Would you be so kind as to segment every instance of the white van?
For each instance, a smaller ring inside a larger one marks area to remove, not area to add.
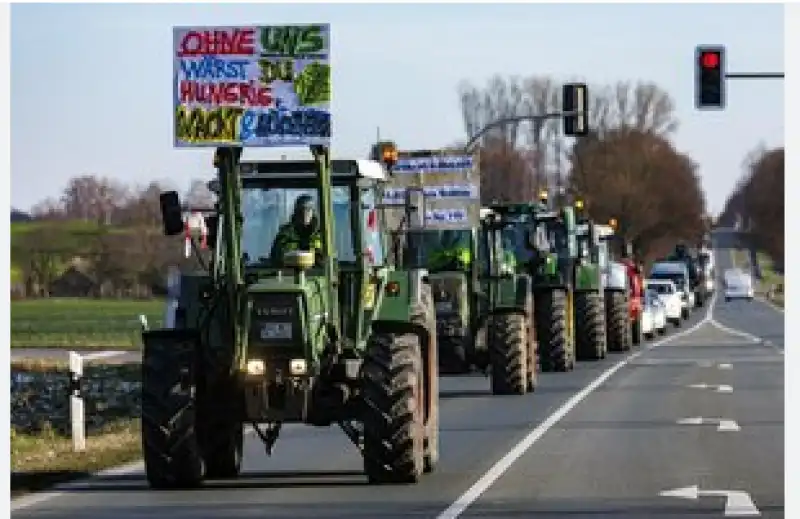
[[[689,273],[688,269],[685,263],[677,261],[656,262],[652,267],[648,279],[657,280],[668,280],[674,283],[680,294],[682,307],[681,312],[684,320],[688,319],[691,311],[695,304],[695,295],[690,286]]]

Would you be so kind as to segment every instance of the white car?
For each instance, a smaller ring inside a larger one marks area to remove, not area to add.
[[[672,281],[679,295],[682,306],[681,317],[685,320],[689,318],[693,309],[695,308],[695,295],[690,286],[690,281],[689,270],[685,263],[678,261],[665,261],[663,262],[657,262],[652,266],[648,281],[649,280]]]
[[[664,280],[646,279],[645,284],[646,290],[655,292],[660,300],[664,304],[666,320],[671,323],[676,327],[680,326],[683,310],[683,304],[680,292],[678,291],[674,282],[669,280]]]
[[[754,290],[752,276],[748,273],[739,269],[732,269],[725,272],[724,278],[725,294],[725,298],[726,302],[735,299],[747,299],[752,301],[754,297]]]
[[[656,292],[648,289],[645,293],[645,304],[642,319],[642,328],[644,336],[651,340],[656,334],[663,335],[666,331],[666,307]]]

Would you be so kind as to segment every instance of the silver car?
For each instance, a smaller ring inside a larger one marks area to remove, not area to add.
[[[736,299],[745,299],[752,301],[754,297],[754,289],[752,275],[740,269],[728,269],[724,275],[724,290],[726,302]]]

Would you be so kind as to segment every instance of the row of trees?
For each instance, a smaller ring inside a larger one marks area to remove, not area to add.
[[[28,218],[18,212],[11,211],[16,223],[12,228],[11,261],[18,274],[13,287],[16,294],[30,296],[49,296],[55,288],[79,295],[86,293],[99,296],[130,296],[147,297],[164,285],[166,266],[183,264],[183,245],[179,240],[162,236],[159,194],[174,187],[154,182],[142,187],[128,186],[108,178],[86,175],[71,179],[59,199],[47,199],[33,207]],[[206,207],[212,203],[212,195],[202,181],[195,181],[184,195],[188,205]],[[74,274],[68,281],[63,278],[66,271]]]
[[[563,137],[559,117],[536,123],[508,123],[485,133],[478,143],[481,149],[483,201],[531,201],[543,187],[556,196],[581,196],[589,215],[597,221],[618,220],[620,233],[632,243],[644,261],[665,253],[678,240],[696,241],[707,228],[705,201],[695,163],[672,145],[671,138],[678,126],[671,97],[654,83],[621,83],[589,87],[589,135],[576,140]],[[165,266],[179,262],[183,245],[160,236],[159,193],[171,187],[157,183],[132,188],[110,179],[88,175],[72,179],[58,199],[45,200],[32,209],[33,218],[50,223],[13,236],[12,261],[20,267],[27,287],[39,286],[44,294],[65,265],[77,256],[87,261],[85,268],[102,288],[115,293],[145,292],[163,279]],[[560,110],[561,82],[549,77],[507,78],[496,76],[482,87],[464,83],[458,88],[464,124],[468,140],[490,122],[525,115],[552,113]],[[202,181],[195,181],[185,196],[190,206],[207,207],[213,198]],[[750,181],[749,191],[761,193],[765,188]],[[759,213],[760,222],[768,221]]]
[[[732,227],[739,226],[740,230],[749,231],[752,246],[767,252],[779,268],[783,269],[784,259],[784,168],[785,157],[784,148],[767,149],[762,146],[749,153],[743,164],[745,171],[726,203],[718,222],[720,226]]]
[[[646,261],[665,253],[679,240],[695,241],[701,237],[707,226],[705,199],[696,165],[689,157],[675,149],[670,139],[678,127],[673,102],[669,95],[655,84],[620,82],[613,85],[589,85],[589,135],[575,140],[562,135],[562,119],[554,118],[536,123],[509,123],[489,131],[480,140],[482,151],[482,195],[485,201],[532,201],[540,189],[546,188],[552,193],[581,197],[590,216],[597,221],[618,220],[620,233],[633,244],[636,252]],[[507,78],[496,76],[483,88],[464,82],[460,87],[461,108],[467,136],[475,135],[490,122],[526,115],[540,115],[560,111],[562,84],[551,77]]]

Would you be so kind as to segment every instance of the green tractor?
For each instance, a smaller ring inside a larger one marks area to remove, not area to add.
[[[397,207],[407,193],[418,192],[424,201],[425,222],[414,230],[406,229],[402,220],[394,233],[394,253],[400,264],[407,268],[427,268],[432,289],[436,313],[440,371],[443,374],[466,374],[474,369],[485,370],[488,365],[488,355],[484,347],[476,349],[476,340],[478,267],[476,262],[479,219],[478,180],[477,161],[473,155],[451,150],[407,150],[398,152],[397,173],[393,178],[383,202],[387,208]],[[464,182],[476,191],[470,196],[464,196],[463,189]],[[373,146],[372,157],[376,156],[381,142]],[[389,141],[383,141],[387,145],[394,145]]]
[[[146,478],[153,489],[199,487],[204,479],[236,478],[241,470],[244,424],[250,424],[270,455],[284,423],[301,423],[313,426],[339,425],[362,453],[364,470],[370,483],[417,482],[423,473],[432,471],[438,459],[439,426],[437,349],[432,295],[422,269],[397,269],[384,258],[387,245],[382,212],[377,206],[392,161],[330,160],[328,147],[312,146],[313,160],[241,161],[241,147],[220,147],[215,154],[216,180],[209,183],[217,197],[214,213],[207,221],[214,258],[207,270],[182,274],[173,291],[176,304],[168,328],[143,332],[142,437]],[[165,235],[174,236],[184,232],[180,202],[175,191],[160,195]],[[310,233],[300,234],[293,248],[286,245],[286,228],[297,215]],[[280,239],[285,252],[278,254],[274,243]]]
[[[493,394],[523,394],[529,391],[534,391],[538,383],[538,354],[535,332],[532,281],[529,275],[516,273],[513,251],[508,244],[508,230],[513,231],[514,222],[508,220],[505,213],[484,207],[481,211],[481,226],[479,236],[479,250],[480,286],[476,308],[476,337],[482,337],[484,343],[480,351],[487,351],[489,371]]]
[[[594,222],[582,215],[583,203],[578,199],[573,207],[579,216],[576,231],[578,250],[578,258],[575,264],[574,285],[576,353],[577,360],[599,360],[605,358],[607,353],[605,294],[602,265],[604,260],[602,252],[604,244],[599,236]]]
[[[574,210],[569,206],[556,211],[548,210],[546,193],[542,193],[540,203],[503,204],[491,206],[493,210],[503,213],[510,222],[518,265],[518,270],[531,276],[534,299],[534,319],[540,366],[543,372],[565,372],[574,369],[575,357],[574,290],[574,266],[577,259]]]
[[[439,347],[440,373],[445,374],[462,374],[471,372],[473,368],[485,370],[489,362],[485,350],[476,348],[475,333],[476,311],[476,294],[478,278],[477,254],[477,230],[469,228],[463,229],[426,229],[417,234],[414,247],[405,252],[404,258],[412,258],[422,268],[427,268],[433,293],[436,315],[437,342]]]

